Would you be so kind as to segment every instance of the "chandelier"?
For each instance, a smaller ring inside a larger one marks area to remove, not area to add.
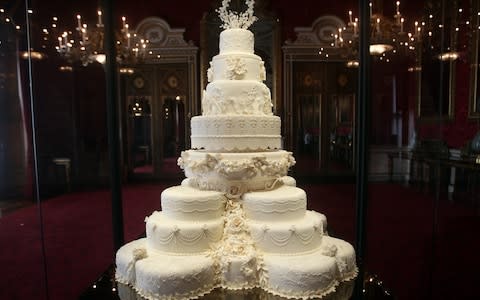
[[[421,36],[422,26],[415,20],[414,32],[406,32],[405,27],[405,19],[400,11],[400,1],[396,1],[396,10],[392,17],[390,18],[383,15],[381,1],[376,1],[376,6],[371,2],[369,3],[370,13],[370,42],[369,51],[371,55],[380,57],[380,61],[385,57],[386,53],[391,51],[395,53],[402,51],[403,53],[414,52]],[[342,28],[338,28],[338,30],[333,36],[333,41],[332,46],[342,48],[346,50],[346,55],[355,60],[358,56],[359,42],[359,19],[353,16],[352,11],[348,11],[349,20],[346,26]],[[353,67],[358,66],[358,62],[354,60],[349,65]]]
[[[73,30],[59,31],[58,40],[58,44],[56,47],[57,52],[70,63],[72,64],[78,61],[84,66],[96,62],[104,64],[106,58],[104,48],[104,40],[105,36],[104,25],[102,21],[102,11],[97,10],[97,22],[92,26],[87,25],[87,23],[82,22],[82,17],[78,14],[76,18],[77,27]],[[117,55],[116,59],[118,64],[123,65],[133,64],[142,59],[145,55],[146,49],[149,42],[147,39],[143,39],[137,36],[135,32],[131,31],[124,15],[121,19],[122,25],[120,31],[115,33]],[[53,20],[52,28],[58,28],[58,18],[54,17]]]

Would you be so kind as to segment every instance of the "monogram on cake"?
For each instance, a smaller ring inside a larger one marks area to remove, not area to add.
[[[270,91],[264,83],[265,77],[264,63],[254,52],[254,35],[248,28],[256,19],[253,13],[254,1],[246,0],[247,12],[237,13],[228,10],[229,0],[224,0],[218,11],[224,29],[220,35],[220,51],[212,60],[207,74],[209,82],[202,96],[202,115],[191,118],[191,134],[192,149],[181,153],[178,163],[185,172],[186,178],[181,185],[165,189],[161,195],[162,211],[156,211],[146,218],[146,237],[126,244],[116,253],[116,281],[130,286],[141,296],[148,299],[187,299],[200,297],[217,288],[228,290],[243,290],[259,288],[273,295],[290,298],[321,298],[333,293],[341,283],[353,281],[357,274],[354,248],[347,242],[328,236],[326,216],[307,209],[307,194],[296,186],[295,178],[287,176],[289,168],[296,163],[291,153],[281,149],[280,118],[273,115]],[[342,293],[347,299],[351,291]]]

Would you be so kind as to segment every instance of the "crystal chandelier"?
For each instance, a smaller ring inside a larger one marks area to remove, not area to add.
[[[96,15],[98,16],[96,24],[92,26],[83,23],[81,15],[76,15],[77,27],[72,31],[63,31],[58,37],[58,44],[56,47],[57,52],[70,63],[74,63],[78,61],[84,66],[96,62],[103,64],[105,63],[104,40],[105,36],[104,27],[102,20],[102,11],[98,10]],[[142,59],[145,54],[149,41],[145,39],[141,39],[137,34],[129,29],[129,25],[126,21],[126,17],[122,17],[122,27],[120,32],[116,32],[117,58],[117,63],[124,65],[133,64]],[[58,18],[54,17],[52,27],[57,28]]]
[[[405,54],[409,52],[414,53],[417,44],[420,40],[422,27],[416,20],[413,33],[405,31],[405,19],[400,11],[400,1],[396,1],[396,11],[392,19],[383,15],[381,1],[376,1],[376,6],[371,2],[369,3],[370,11],[370,44],[369,49],[371,55],[380,57],[382,60],[386,53],[391,51],[394,53],[401,51]],[[349,21],[345,27],[341,28],[334,34],[334,41],[332,46],[346,49],[347,55],[354,60],[358,56],[359,38],[359,19],[353,17],[352,11],[348,11]],[[352,66],[359,65],[352,63]]]

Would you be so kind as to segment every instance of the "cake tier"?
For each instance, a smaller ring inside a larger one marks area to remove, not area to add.
[[[221,275],[220,284],[222,288],[234,290],[247,289],[254,288],[258,286],[258,279],[256,270],[257,264],[255,257],[235,256],[230,256],[225,260],[220,259],[219,264],[227,263],[228,267],[224,268]]]
[[[320,250],[323,255],[327,255],[334,256],[336,260],[338,269],[340,276],[341,281],[346,281],[354,279],[357,275],[358,271],[356,264],[355,251],[352,245],[346,241],[328,236],[324,236]]]
[[[192,222],[176,220],[166,217],[164,213],[160,211],[156,211],[150,217],[146,218],[146,228],[147,244],[149,251],[159,251],[163,253],[172,253],[177,255],[188,254],[194,254],[204,252],[210,249],[212,244],[219,241],[222,237],[224,220],[220,218],[198,222]]]
[[[218,80],[247,80],[264,81],[266,78],[264,63],[259,56],[252,54],[242,54],[236,53],[234,54],[220,54],[213,57],[209,70],[207,72],[208,81],[210,82]]]
[[[116,262],[117,266],[116,275],[116,279],[121,283],[133,286],[139,295],[147,299],[163,300],[172,299],[188,299],[200,296],[208,293],[216,287],[216,283],[214,263],[212,259],[204,255],[186,256],[176,256],[145,252],[146,240],[141,239],[125,245],[117,251]],[[137,255],[140,251],[144,254],[141,256]]]
[[[306,193],[300,188],[283,185],[271,191],[261,191],[245,193],[242,197],[243,208],[247,218],[254,221],[275,222],[281,222],[301,219],[305,216],[306,206]]]
[[[191,119],[191,144],[193,149],[202,149],[215,152],[223,152],[268,151],[281,149],[281,122],[279,117],[275,116],[237,116],[196,116]]]
[[[204,93],[202,101],[202,107],[203,115],[272,115],[272,104],[270,91],[266,85],[259,81],[247,80],[218,80],[208,84]]]
[[[311,252],[320,246],[324,232],[324,226],[326,219],[324,215],[313,211],[307,211],[302,219],[291,221],[283,221],[281,219],[273,222],[248,221],[250,233],[258,250],[268,253],[274,253],[288,255]]]
[[[223,153],[217,153],[195,150],[182,151],[178,162],[180,167],[185,170],[185,174],[189,179],[189,185],[204,190],[215,190],[224,192],[230,197],[235,196],[239,196],[248,191],[272,189],[279,179],[287,174],[289,168],[296,163],[291,153],[283,150],[268,152]]]
[[[203,191],[186,186],[175,186],[164,190],[161,195],[162,213],[171,220],[188,221],[205,221],[220,218],[224,212],[226,198],[225,198],[223,193],[212,191]]]
[[[137,240],[132,241],[122,246],[116,253],[116,257],[115,261],[116,265],[116,272],[115,276],[117,281],[127,284],[134,284],[136,281],[135,269],[135,265],[136,261],[146,255],[146,238],[142,238]]]
[[[220,54],[224,54],[234,52],[241,53],[254,54],[254,36],[252,32],[248,30],[244,29],[236,28],[228,29],[221,32],[219,38],[219,50]]]
[[[263,283],[262,288],[275,295],[290,298],[292,297],[305,299],[316,298],[321,298],[335,291],[337,286],[343,282],[351,280],[356,277],[357,271],[353,247],[348,243],[344,241],[326,236],[325,235],[321,246],[317,251],[304,255],[287,256],[283,255],[264,254],[264,268],[267,274]],[[346,291],[351,293],[351,288]]]

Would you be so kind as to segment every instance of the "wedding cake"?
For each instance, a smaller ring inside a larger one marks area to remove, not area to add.
[[[263,60],[254,53],[254,35],[248,28],[256,19],[253,15],[253,1],[246,0],[248,10],[242,13],[228,11],[229,1],[224,0],[218,10],[224,29],[220,35],[219,54],[213,57],[207,74],[209,82],[202,96],[202,115],[191,118],[191,138],[192,150],[182,152],[178,162],[186,176],[181,185],[165,189],[161,195],[161,211],[156,211],[146,219],[146,237],[126,244],[116,253],[116,281],[130,286],[141,296],[148,299],[187,299],[199,297],[219,287],[228,290],[244,290],[259,288],[274,295],[290,298],[321,298],[333,292],[340,283],[350,281],[357,276],[354,248],[347,242],[328,236],[326,217],[320,213],[308,210],[306,192],[296,186],[295,179],[286,175],[295,162],[291,153],[281,149],[280,118],[273,115],[270,91],[264,83],[265,71]]]

